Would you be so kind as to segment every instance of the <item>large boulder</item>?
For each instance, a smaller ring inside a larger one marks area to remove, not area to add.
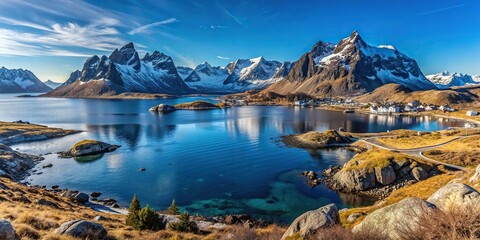
[[[162,223],[162,228],[165,229],[170,229],[170,224],[175,223],[181,222],[177,215],[163,214],[159,214],[159,218]]]
[[[333,177],[333,184],[332,188],[343,191],[350,192],[361,191],[366,190],[372,188],[376,186],[376,179],[375,172],[362,168],[360,169],[342,170],[337,172]]]
[[[476,190],[469,186],[461,183],[451,183],[446,185],[438,190],[427,199],[427,201],[433,204],[438,208],[445,211],[461,208],[468,208],[480,204],[480,194]]]
[[[337,207],[333,204],[329,204],[318,209],[306,212],[297,218],[289,227],[282,237],[282,240],[295,234],[299,232],[302,237],[307,237],[312,235],[316,233],[319,229],[332,226],[339,223],[339,215]]]
[[[411,171],[412,176],[415,180],[420,181],[427,179],[429,176],[427,172],[421,167],[414,167]]]
[[[175,107],[170,105],[164,104],[159,104],[158,106],[154,106],[149,109],[149,111],[159,113],[169,113],[175,111],[176,109]]]
[[[362,222],[353,228],[353,232],[367,231],[371,232],[376,231],[382,236],[387,236],[391,239],[402,239],[402,231],[414,230],[417,227],[420,217],[424,214],[435,209],[434,205],[418,198],[410,197],[412,198],[407,198],[401,201],[374,211],[366,216]]]
[[[390,165],[389,165],[385,167],[376,167],[375,170],[376,181],[383,185],[387,185],[395,181],[396,180],[396,176],[394,168]]]
[[[81,193],[81,192],[77,194],[76,194],[74,198],[77,202],[81,203],[85,203],[89,201],[89,195],[85,193]]]
[[[478,165],[475,172],[469,180],[469,182],[473,183],[478,182],[480,181],[480,165]]]
[[[77,143],[70,149],[64,152],[59,153],[61,157],[77,157],[82,156],[93,155],[102,153],[111,152],[115,150],[121,146],[109,144],[104,142],[93,140],[84,140]]]
[[[14,229],[12,225],[8,220],[3,219],[1,220],[0,221],[0,239],[5,240],[15,240],[16,238],[16,234]]]
[[[62,225],[53,232],[56,234],[67,235],[78,238],[85,239],[103,239],[107,236],[107,232],[105,228],[100,224],[92,222],[81,220],[74,220],[62,224]]]

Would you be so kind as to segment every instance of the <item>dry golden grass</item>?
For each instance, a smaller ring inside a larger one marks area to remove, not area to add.
[[[446,162],[452,164],[469,167],[470,166],[476,166],[480,164],[480,136],[473,136],[466,138],[462,139],[450,143],[433,150],[425,151],[424,155],[430,158],[440,161]]]
[[[377,138],[377,141],[382,143],[390,147],[400,149],[409,149],[414,148],[425,147],[439,144],[444,143],[455,138],[459,136],[462,132],[458,130],[445,130],[433,132],[421,132],[420,135],[417,131],[407,130],[395,130],[390,133],[390,137],[385,137]]]
[[[392,164],[394,162],[406,162],[404,161],[412,162],[416,162],[421,163],[427,165],[431,165],[431,163],[428,163],[419,158],[400,153],[390,151],[382,149],[378,149],[374,148],[365,152],[360,153],[354,156],[342,169],[342,171],[346,171],[358,169],[374,170],[377,167],[385,167]]]
[[[57,137],[75,133],[79,131],[70,130],[66,130],[58,128],[50,128],[45,126],[33,124],[9,123],[11,122],[0,122],[0,143],[4,141],[5,138],[18,136],[33,137],[37,136],[44,135],[51,137]]]

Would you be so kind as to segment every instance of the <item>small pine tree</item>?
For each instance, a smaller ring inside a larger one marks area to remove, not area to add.
[[[138,224],[139,222],[137,229],[142,230],[148,229],[149,230],[158,230],[160,229],[160,225],[161,223],[159,217],[153,209],[148,206],[148,204],[138,212]]]
[[[179,209],[176,205],[174,198],[173,200],[170,207],[167,210],[168,213],[172,215],[178,215],[180,214],[180,210]]]
[[[195,222],[191,222],[189,218],[190,217],[188,213],[189,212],[183,212],[179,217],[179,222],[170,224],[170,228],[176,231],[181,232],[185,232],[196,233],[198,232],[198,228]]]
[[[141,210],[140,202],[137,198],[135,194],[128,209],[128,214],[126,222],[126,224],[135,228],[138,228],[139,224],[138,212]]]

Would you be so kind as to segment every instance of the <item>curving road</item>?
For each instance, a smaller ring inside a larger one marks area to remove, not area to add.
[[[427,150],[431,150],[445,145],[458,140],[474,136],[473,134],[468,136],[461,136],[454,138],[442,143],[423,147],[407,149],[399,149],[390,147],[378,141],[377,142],[377,137],[372,137],[364,138],[357,140],[368,144],[386,150],[398,152],[409,155],[422,158],[423,159],[430,162],[443,165],[451,169],[463,171],[467,168],[460,166],[451,164],[435,160],[427,157],[423,155],[423,152]]]

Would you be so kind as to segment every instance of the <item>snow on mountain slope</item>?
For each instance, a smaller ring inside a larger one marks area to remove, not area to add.
[[[373,91],[377,88],[390,83],[395,83],[412,90],[424,90],[437,88],[431,82],[426,79],[415,60],[398,51],[395,47],[388,45],[372,46],[363,41],[358,32],[354,31],[349,37],[342,39],[337,45],[329,44],[321,41],[314,45],[311,51],[304,54],[295,64],[286,78],[274,84],[264,91],[276,92],[280,94],[297,93],[304,93],[316,96],[349,96],[362,94]]]
[[[439,88],[444,89],[457,86],[463,86],[473,84],[480,84],[480,76],[476,75],[471,75],[460,73],[451,73],[447,71],[431,75],[427,75],[426,78],[429,80]]]
[[[44,82],[43,83],[52,89],[54,89],[62,85],[64,83],[55,82],[51,80],[48,80]]]
[[[262,89],[276,82],[286,76],[292,67],[294,65],[290,62],[281,63],[276,61],[268,61],[261,57],[250,59],[239,59],[230,63],[225,67],[213,67],[207,61],[197,66],[184,81],[191,88],[196,90],[201,93],[232,93],[241,92],[253,89]]]
[[[70,77],[62,86],[47,94],[46,96],[87,97],[94,97],[102,95],[114,95],[126,92],[151,93],[182,94],[192,93],[192,91],[183,81],[179,74],[171,57],[157,51],[152,53],[148,53],[140,60],[132,42],[119,49],[115,49],[109,57],[103,56],[94,56],[87,59],[81,72],[77,71],[73,72]]]
[[[32,72],[28,70],[18,69],[8,69],[3,66],[0,70],[0,93],[25,93],[46,92],[52,89],[46,85],[37,78]]]
[[[189,67],[179,66],[177,66],[177,71],[181,78],[184,80],[192,73],[193,69]]]

